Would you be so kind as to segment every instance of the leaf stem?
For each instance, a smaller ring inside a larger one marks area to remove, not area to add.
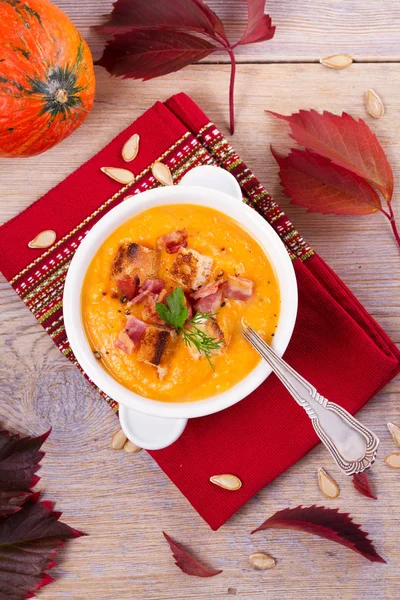
[[[389,209],[389,213],[388,217],[391,225],[394,236],[400,248],[400,235],[398,230],[397,227],[394,214],[393,209],[391,204],[388,205]]]
[[[234,90],[236,70],[236,62],[235,55],[231,46],[226,48],[231,60],[231,71],[229,93],[229,98],[230,120],[230,131],[233,136],[234,133],[235,126],[234,109]]]

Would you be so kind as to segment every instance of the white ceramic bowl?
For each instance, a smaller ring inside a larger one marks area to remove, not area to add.
[[[65,327],[70,345],[80,365],[94,383],[107,394],[121,404],[120,410],[121,424],[132,441],[149,449],[157,449],[170,444],[182,433],[188,418],[204,416],[227,408],[247,396],[261,384],[271,372],[270,367],[262,360],[247,377],[225,392],[196,402],[185,402],[169,403],[143,397],[121,385],[105,370],[94,356],[86,337],[82,320],[81,303],[81,291],[87,268],[99,248],[112,232],[133,216],[152,207],[168,204],[188,204],[208,206],[227,215],[236,221],[257,240],[275,269],[280,289],[281,303],[279,319],[272,346],[280,356],[284,353],[292,335],[297,313],[297,285],[292,263],[284,246],[279,237],[266,221],[255,211],[239,200],[240,191],[236,190],[236,180],[225,171],[216,167],[199,167],[192,170],[179,186],[157,188],[130,197],[113,209],[94,225],[80,245],[73,258],[66,279],[63,302]],[[216,189],[227,189],[230,195]],[[185,185],[189,181],[192,185]]]

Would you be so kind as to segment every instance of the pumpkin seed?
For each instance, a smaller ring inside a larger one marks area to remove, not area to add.
[[[273,557],[268,554],[260,552],[254,552],[249,557],[249,561],[256,569],[260,570],[264,570],[274,568],[276,565],[276,561]]]
[[[135,134],[129,138],[125,143],[122,149],[122,156],[125,161],[128,162],[132,161],[137,156],[139,149],[139,141],[140,139],[138,134]]]
[[[139,452],[143,449],[142,448],[134,444],[132,441],[128,440],[125,444],[124,446],[124,450],[126,453],[130,453],[134,454]]]
[[[151,167],[152,173],[156,180],[162,184],[167,186],[169,185],[173,185],[173,180],[171,172],[168,166],[163,163],[159,161],[155,161]]]
[[[111,441],[111,445],[110,447],[115,450],[122,450],[122,449],[127,441],[127,437],[126,436],[122,429],[119,429],[113,436]]]
[[[234,475],[228,474],[221,474],[210,477],[209,481],[215,485],[227,490],[234,491],[239,489],[242,487],[242,483],[240,479]]]
[[[338,485],[335,480],[330,477],[323,468],[319,468],[318,473],[318,483],[321,490],[325,497],[331,499],[336,499],[339,495],[339,489]]]
[[[389,466],[393,468],[400,469],[400,453],[396,452],[397,453],[392,453],[385,457],[385,463]]]
[[[385,111],[383,103],[381,99],[375,91],[369,88],[366,93],[366,105],[367,111],[371,116],[375,118],[379,118],[383,115]]]
[[[113,167],[101,167],[101,171],[107,175],[114,180],[120,183],[125,185],[134,182],[135,178],[134,174],[130,171],[126,169]]]
[[[40,249],[48,248],[53,245],[55,241],[57,236],[54,230],[45,230],[40,233],[32,240],[28,243],[28,247],[35,249],[41,248]]]
[[[330,68],[338,69],[342,69],[346,68],[352,64],[353,60],[351,56],[347,54],[336,54],[320,59],[320,63]]]
[[[392,423],[388,423],[387,426],[391,434],[394,441],[399,448],[400,446],[400,428],[396,425]]]

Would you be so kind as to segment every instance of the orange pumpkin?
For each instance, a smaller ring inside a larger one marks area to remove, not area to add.
[[[47,0],[0,0],[0,157],[26,157],[44,152],[72,133],[86,118],[93,105],[95,89],[95,80],[91,53],[86,43],[69,19],[60,9]]]

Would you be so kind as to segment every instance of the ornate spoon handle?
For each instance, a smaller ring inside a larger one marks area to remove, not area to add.
[[[336,404],[329,401],[318,393],[316,389],[293,369],[281,358],[271,348],[253,329],[243,324],[243,335],[266,361],[300,406],[304,408],[311,420],[317,434],[333,457],[339,467],[345,474],[350,475],[364,471],[374,462],[379,442],[377,436],[364,426],[344,409]]]

